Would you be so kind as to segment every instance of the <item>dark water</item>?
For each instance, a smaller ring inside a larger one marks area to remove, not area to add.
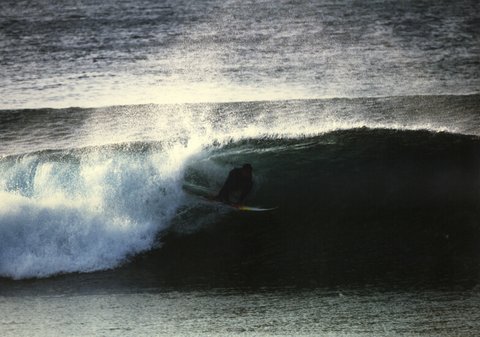
[[[172,234],[166,236],[158,260],[174,261],[173,274],[181,274],[180,280],[187,280],[193,275],[214,282],[251,282],[317,284],[367,283],[383,280],[395,283],[412,282],[416,284],[454,281],[475,283],[478,277],[479,207],[479,143],[477,138],[433,133],[425,131],[403,131],[357,129],[328,133],[319,137],[281,141],[247,141],[233,144],[212,155],[212,162],[242,162],[248,159],[261,174],[260,183],[253,202],[265,206],[278,205],[279,209],[271,214],[230,214],[199,232],[185,237]],[[194,165],[187,170],[187,180],[199,183],[212,180],[204,166],[197,170]],[[195,209],[189,216],[194,217],[211,210]]]
[[[447,2],[265,1],[160,1],[53,2],[3,1],[0,13],[0,223],[0,331],[2,336],[88,335],[183,336],[477,336],[479,329],[480,214],[479,7],[476,1]],[[247,204],[279,208],[267,213],[238,212],[188,195],[181,187],[185,182],[217,191],[231,168],[250,161],[254,168],[255,186]]]

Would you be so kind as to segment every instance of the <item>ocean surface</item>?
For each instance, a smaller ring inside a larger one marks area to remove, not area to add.
[[[151,0],[61,1],[3,1],[0,15],[0,336],[477,336],[480,329],[480,4],[476,1],[157,1]],[[217,192],[231,169],[248,162],[254,167],[254,188],[246,204],[277,209],[269,212],[241,212],[190,195],[181,187],[188,183]]]

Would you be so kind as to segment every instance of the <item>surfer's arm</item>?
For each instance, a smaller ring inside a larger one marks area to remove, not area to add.
[[[231,188],[234,178],[234,170],[230,171],[228,176],[222,188],[219,192],[215,199],[217,199],[224,202],[229,202],[229,196]]]
[[[242,190],[242,192],[239,199],[239,204],[243,204],[244,201],[247,196],[250,192],[252,188],[253,184],[253,182],[249,182],[249,183],[245,185],[245,186]]]

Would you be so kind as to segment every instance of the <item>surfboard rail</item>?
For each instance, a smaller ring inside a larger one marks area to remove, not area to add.
[[[274,207],[266,208],[255,206],[250,206],[241,204],[241,205],[225,203],[215,199],[214,195],[215,195],[214,191],[202,186],[200,186],[185,182],[182,186],[183,190],[189,194],[193,196],[199,197],[206,201],[213,203],[219,204],[226,207],[241,211],[247,211],[260,212],[273,211],[279,207]]]

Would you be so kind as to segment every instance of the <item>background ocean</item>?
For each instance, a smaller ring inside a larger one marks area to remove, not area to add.
[[[2,336],[100,335],[117,336],[476,336],[480,330],[480,6],[477,1],[130,1],[3,1],[0,6],[0,331]],[[235,212],[184,193],[184,182],[218,191],[230,169],[249,161],[254,167],[255,187],[247,203],[279,209],[265,213]]]

